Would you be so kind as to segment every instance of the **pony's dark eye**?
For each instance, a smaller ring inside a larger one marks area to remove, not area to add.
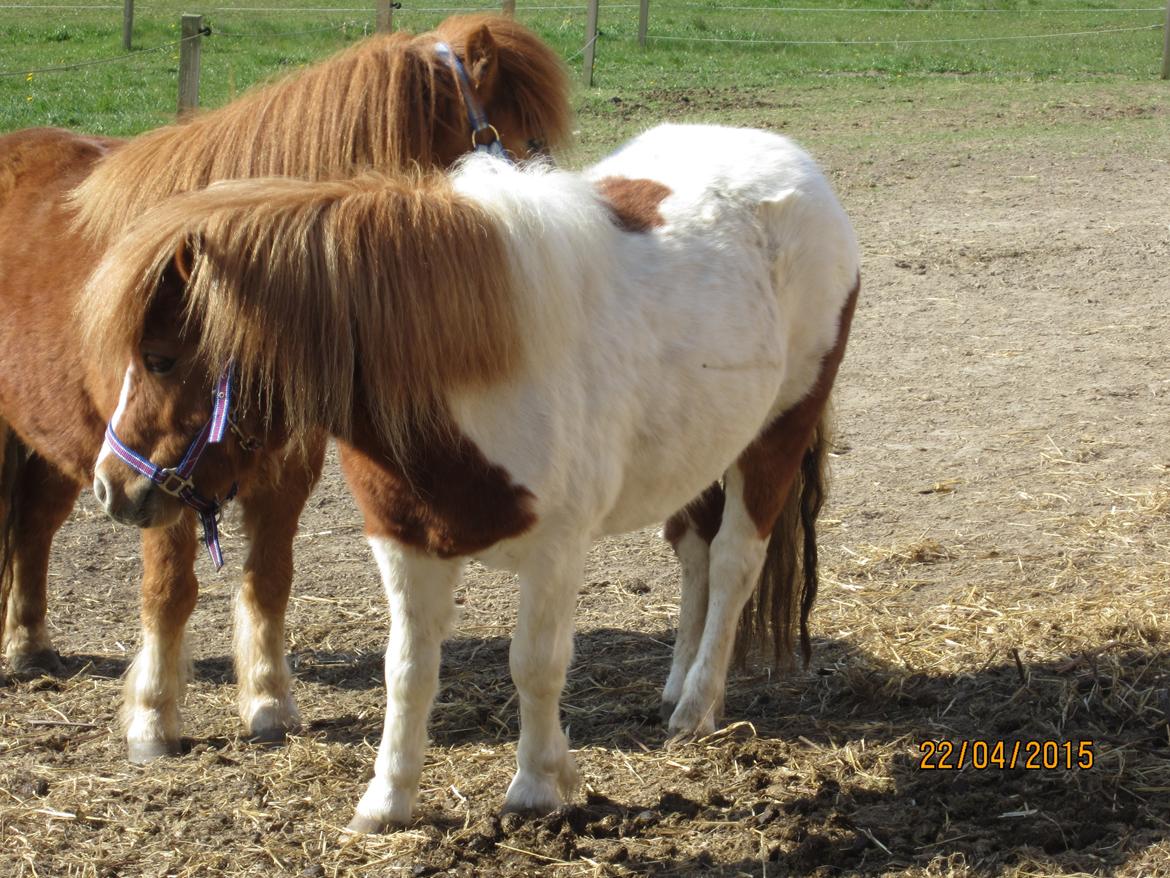
[[[525,143],[530,156],[542,156],[547,154],[547,145],[544,139],[538,138],[532,138]]]
[[[167,357],[160,355],[147,353],[143,355],[144,364],[147,370],[152,373],[162,375],[170,372],[173,368],[176,362],[175,358]]]

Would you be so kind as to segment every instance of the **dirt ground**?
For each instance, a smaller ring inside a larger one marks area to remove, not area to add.
[[[832,500],[822,522],[823,579],[810,669],[781,675],[752,663],[729,684],[726,731],[697,743],[668,747],[657,709],[677,617],[679,576],[670,552],[652,531],[605,541],[592,554],[579,604],[577,650],[562,708],[586,786],[570,806],[544,819],[496,816],[514,764],[518,717],[506,660],[515,596],[509,579],[473,568],[461,592],[462,618],[446,649],[417,824],[397,834],[348,840],[339,835],[371,770],[381,724],[385,606],[356,512],[332,462],[303,522],[288,639],[305,730],[283,747],[266,749],[239,740],[230,658],[229,603],[243,550],[229,519],[222,575],[200,561],[203,592],[189,631],[195,669],[184,713],[190,752],[140,769],[126,765],[116,723],[120,678],[137,643],[137,536],[108,522],[86,498],[61,534],[51,574],[51,629],[69,670],[66,679],[4,680],[0,690],[0,874],[7,876],[480,875],[1170,875],[1170,353],[1170,139],[1148,136],[1151,119],[1170,131],[1170,101],[1108,95],[1069,109],[1036,105],[1029,137],[990,138],[958,103],[927,118],[942,135],[877,154],[808,130],[857,227],[863,250],[863,293],[838,387],[839,440]],[[1092,768],[924,770],[922,741],[1091,742]],[[1090,135],[1063,149],[1043,129],[1054,113],[1077,113]],[[779,125],[790,111],[752,104],[753,121]]]

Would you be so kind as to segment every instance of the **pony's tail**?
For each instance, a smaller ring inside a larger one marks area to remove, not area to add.
[[[20,442],[15,433],[4,421],[0,419],[0,651],[3,647],[8,606],[14,574],[15,535],[19,510],[17,503],[17,489],[28,455],[27,448]]]
[[[773,664],[779,667],[790,664],[798,631],[800,651],[805,668],[809,664],[811,653],[808,620],[818,592],[818,558],[816,522],[828,494],[827,462],[832,443],[829,412],[827,406],[816,427],[780,514],[773,527],[758,584],[740,619],[735,651],[736,661],[743,664],[753,646],[771,643]]]

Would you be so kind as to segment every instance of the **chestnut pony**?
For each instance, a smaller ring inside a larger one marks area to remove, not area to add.
[[[46,568],[51,541],[93,472],[107,418],[119,400],[118,378],[79,350],[76,308],[79,291],[107,245],[130,221],[167,196],[225,179],[272,175],[319,179],[367,169],[447,165],[474,145],[465,98],[478,99],[505,148],[521,157],[563,144],[570,130],[567,81],[558,58],[528,30],[507,18],[478,15],[449,18],[431,33],[375,35],[314,66],[251,92],[222,108],[123,142],[53,129],[31,129],[0,137],[0,485],[0,615],[0,629],[11,668],[59,670],[59,661],[46,630]],[[292,574],[292,543],[301,509],[321,470],[324,436],[306,437],[291,447],[268,440],[258,449],[230,434],[216,453],[238,475],[243,528],[250,542],[235,616],[240,716],[250,736],[277,739],[299,723],[284,656],[284,617]],[[176,508],[143,533],[142,646],[126,680],[124,715],[130,758],[139,762],[180,749],[180,701],[184,686],[183,632],[198,593],[194,567],[198,546],[193,513]],[[461,59],[468,77],[462,85],[449,55],[435,51],[440,40]],[[145,370],[161,374],[171,367],[164,357],[144,362]]]
[[[591,540],[669,518],[668,534],[682,559],[684,600],[672,676],[663,692],[673,733],[698,736],[713,731],[742,614],[762,578],[782,580],[755,600],[776,609],[777,637],[790,649],[797,626],[805,648],[816,575],[795,579],[790,532],[813,524],[821,495],[825,407],[844,349],[859,287],[858,249],[849,222],[816,164],[789,140],[767,132],[706,126],[662,126],[638,138],[583,175],[470,155],[451,174],[308,183],[275,179],[230,183],[175,198],[152,212],[108,253],[90,282],[85,302],[88,340],[113,369],[122,363],[125,392],[110,432],[149,457],[176,458],[207,421],[217,376],[237,375],[236,404],[262,422],[265,441],[279,444],[324,429],[341,440],[343,470],[361,508],[392,611],[386,671],[388,707],[374,774],[350,827],[359,832],[408,821],[417,797],[429,709],[437,689],[440,646],[454,615],[453,590],[469,557],[519,574],[518,618],[509,658],[521,715],[518,767],[504,803],[512,809],[554,809],[577,780],[559,714],[559,700],[571,654],[575,600]],[[95,469],[95,489],[112,518],[142,526],[172,514],[174,503],[105,452]],[[235,476],[233,463],[196,472],[200,492],[222,494]],[[159,356],[176,365],[165,375],[147,367]],[[805,535],[804,558],[814,568],[816,547]]]

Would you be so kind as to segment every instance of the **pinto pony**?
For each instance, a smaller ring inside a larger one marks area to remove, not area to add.
[[[343,469],[361,508],[392,611],[385,673],[389,704],[374,773],[350,827],[373,832],[409,820],[417,796],[429,709],[437,689],[440,645],[454,617],[453,590],[469,557],[519,574],[519,610],[509,660],[522,714],[517,769],[504,802],[508,809],[552,810],[578,779],[559,720],[559,700],[571,656],[575,599],[590,541],[667,518],[690,587],[705,586],[686,614],[692,639],[668,688],[671,731],[687,736],[710,732],[721,703],[738,622],[764,567],[799,470],[819,484],[817,430],[846,342],[859,286],[858,252],[850,224],[815,162],[786,139],[762,131],[665,125],[642,136],[583,176],[539,166],[518,168],[478,154],[463,161],[451,177],[383,178],[317,183],[271,180],[227,184],[166,202],[109,252],[93,277],[84,302],[90,342],[104,362],[128,362],[126,401],[113,426],[146,453],[176,454],[207,415],[214,378],[231,362],[245,406],[263,416],[273,442],[325,430],[341,441]],[[107,512],[125,521],[150,504],[151,487],[108,460],[95,468]],[[785,627],[804,622],[812,599],[798,588],[777,598]],[[195,475],[203,492],[224,492],[232,475],[214,470]],[[172,375],[156,375],[143,366],[160,354],[177,363]]]
[[[568,83],[558,58],[527,29],[503,17],[465,16],[448,19],[432,33],[379,35],[363,41],[334,57],[246,95],[225,107],[125,142],[37,128],[0,137],[0,436],[0,603],[0,630],[13,669],[60,669],[45,626],[47,558],[52,539],[91,476],[107,419],[119,401],[119,380],[78,349],[77,295],[107,245],[138,215],[165,197],[224,179],[270,174],[314,179],[352,174],[363,169],[446,165],[474,146],[465,101],[478,100],[506,149],[520,156],[562,145],[569,135]],[[291,447],[269,441],[251,449],[231,435],[207,454],[203,469],[229,469],[238,476],[244,528],[250,543],[237,610],[236,649],[241,718],[251,736],[279,738],[298,723],[284,655],[283,619],[292,575],[292,543],[300,511],[320,472],[324,436],[303,436]],[[143,535],[143,645],[127,679],[124,716],[131,760],[144,761],[179,749],[184,627],[195,602],[197,583],[193,570],[197,547],[192,513],[174,507]],[[163,375],[174,365],[161,355],[143,362],[144,374]],[[441,40],[462,60],[468,76],[463,86],[449,56],[435,51]],[[127,383],[120,403],[138,401]]]

